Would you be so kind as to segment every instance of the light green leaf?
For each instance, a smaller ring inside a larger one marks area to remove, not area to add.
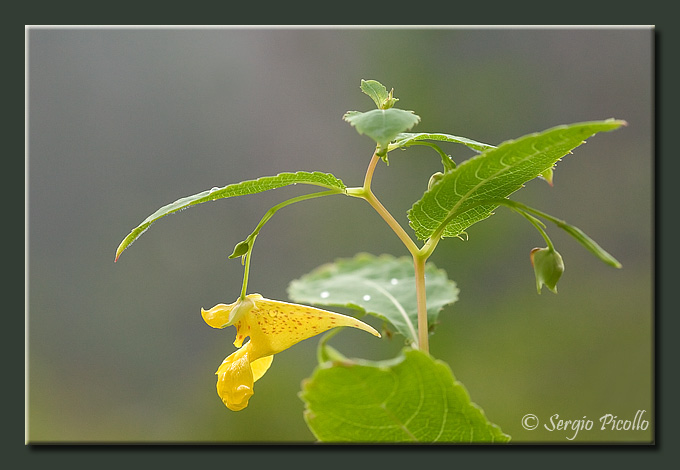
[[[617,268],[621,268],[622,266],[620,262],[605,250],[596,242],[592,239],[579,228],[568,224],[566,222],[560,221],[557,225],[573,237],[587,249],[602,261],[611,266]]]
[[[263,177],[254,180],[250,180],[221,187],[216,187],[191,196],[182,198],[172,203],[162,207],[148,217],[139,225],[133,229],[127,237],[122,241],[117,250],[115,260],[117,260],[121,253],[147,230],[152,223],[165,216],[198,204],[225,198],[253,194],[294,184],[309,184],[343,192],[346,188],[343,182],[331,174],[318,172],[301,172],[292,173],[281,173],[275,176]]]
[[[397,135],[411,128],[420,121],[420,117],[412,112],[396,108],[391,108],[387,109],[375,109],[367,112],[349,111],[342,118],[355,127],[359,134],[365,134],[376,142],[380,148],[386,150],[389,143],[396,138]]]
[[[336,362],[327,362],[317,367],[311,378],[304,381],[300,397],[305,403],[304,417],[311,431],[320,442],[334,442],[384,443],[389,442],[418,443],[505,443],[511,439],[497,425],[490,423],[481,409],[471,401],[465,387],[455,379],[448,365],[419,350],[406,349],[394,360],[378,362],[343,360]]]
[[[362,91],[372,99],[376,105],[377,108],[382,108],[384,103],[389,97],[386,87],[380,83],[374,80],[363,80],[362,78],[360,87]]]
[[[388,151],[402,147],[406,147],[425,140],[429,140],[456,143],[462,144],[478,152],[481,152],[485,150],[495,148],[494,146],[478,142],[464,137],[460,137],[447,134],[437,133],[401,133],[396,136],[394,140],[388,147]]]
[[[490,216],[498,204],[479,204],[486,200],[496,198],[505,198],[522,187],[524,183],[543,174],[573,149],[584,143],[585,139],[599,132],[614,130],[623,125],[625,121],[611,120],[588,122],[560,126],[505,142],[495,148],[490,149],[460,164],[453,170],[448,172],[415,203],[408,213],[410,224],[419,239],[425,240],[433,236],[453,237],[462,234],[469,226]]]
[[[407,257],[396,258],[389,255],[375,256],[363,253],[349,259],[340,259],[333,263],[324,265],[290,283],[288,290],[289,297],[296,302],[323,306],[348,307],[376,316],[392,324],[396,331],[404,336],[412,343],[417,343],[417,313],[415,273],[412,259]],[[425,269],[428,320],[429,328],[433,328],[443,307],[457,301],[458,289],[454,282],[448,279],[444,271],[437,268],[428,262]]]

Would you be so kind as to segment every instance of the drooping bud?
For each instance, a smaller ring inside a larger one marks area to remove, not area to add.
[[[437,182],[443,178],[444,174],[441,172],[435,172],[430,178],[428,182],[428,190],[430,190],[433,185]]]
[[[238,257],[247,254],[250,248],[250,244],[248,240],[246,240],[239,242],[234,248],[232,254],[227,257],[230,259],[236,258]]]
[[[557,293],[557,283],[564,271],[564,265],[562,257],[556,250],[549,248],[535,248],[531,250],[530,257],[534,269],[536,280],[537,290],[540,295],[543,284],[547,286],[553,293]]]

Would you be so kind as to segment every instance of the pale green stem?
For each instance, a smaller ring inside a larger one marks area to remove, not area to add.
[[[347,190],[348,195],[361,198],[367,201],[395,233],[405,246],[412,256],[414,261],[417,302],[418,326],[418,349],[427,352],[429,351],[428,340],[428,328],[426,302],[425,279],[425,263],[429,255],[427,256],[422,256],[421,251],[406,232],[388,210],[384,207],[373,193],[371,189],[371,185],[373,174],[380,157],[377,153],[374,153],[370,162],[366,173],[363,187],[359,188],[352,188]]]
[[[547,248],[551,251],[555,251],[554,246],[551,240],[543,228],[546,226],[537,219],[529,214],[521,210],[516,208],[511,208],[516,212],[525,217],[539,232],[547,243]]]
[[[250,261],[255,240],[259,232],[266,222],[270,220],[273,215],[279,210],[294,203],[310,199],[337,194],[342,194],[342,191],[334,189],[333,190],[325,191],[303,195],[292,198],[282,202],[274,206],[267,211],[252,233],[245,239],[248,241],[248,251],[244,254],[242,258],[244,261],[244,275],[242,289],[240,298],[241,300],[245,299],[247,292],[247,286],[249,273]]]
[[[242,289],[240,297],[240,300],[245,300],[247,293],[247,289],[249,274],[250,262],[252,254],[252,248],[257,235],[253,235],[249,245],[249,249],[242,259],[244,260],[244,273],[243,280]]]
[[[348,195],[361,198],[367,201],[395,233],[406,247],[411,254],[415,255],[419,250],[411,238],[391,214],[381,203],[373,193],[371,189],[371,184],[374,171],[377,164],[380,159],[378,154],[374,153],[368,167],[365,178],[363,187],[359,188],[350,188],[346,191]]]
[[[429,330],[427,314],[425,275],[425,269],[426,259],[416,255],[413,256],[414,261],[416,288],[418,319],[418,348],[425,352],[429,352]]]

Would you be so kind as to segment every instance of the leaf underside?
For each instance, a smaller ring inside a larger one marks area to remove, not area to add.
[[[389,97],[387,90],[384,85],[374,80],[363,80],[362,78],[360,89],[373,100],[376,105],[376,107],[381,108],[383,104]]]
[[[425,443],[504,443],[510,440],[510,436],[504,434],[498,426],[490,423],[480,408],[470,401],[469,395],[463,385],[455,379],[448,365],[419,350],[406,349],[397,358],[383,362],[355,361],[327,362],[318,367],[311,378],[304,381],[300,396],[306,405],[304,415],[310,429],[318,440],[324,442],[350,442],[375,443],[380,442]]]
[[[203,191],[194,195],[182,198],[172,203],[162,207],[148,217],[139,225],[132,230],[119,246],[116,253],[116,261],[124,250],[145,232],[153,222],[167,215],[172,214],[201,203],[232,197],[253,194],[294,184],[308,184],[338,190],[338,192],[344,192],[346,188],[343,182],[331,174],[318,172],[305,172],[301,171],[294,173],[281,173],[275,176],[263,177],[254,180],[250,180],[221,187],[217,187]]]
[[[367,112],[349,111],[344,116],[344,120],[353,125],[359,134],[364,134],[372,139],[382,148],[386,149],[389,143],[396,138],[396,136],[405,131],[410,129],[420,121],[420,117],[411,111],[395,108],[387,109],[375,109]]]
[[[481,152],[485,150],[495,148],[495,146],[475,141],[468,138],[439,133],[401,133],[396,136],[394,140],[389,146],[389,150],[396,148],[405,147],[421,141],[428,140],[443,142],[448,142],[462,144],[478,152]]]
[[[484,204],[486,200],[505,198],[522,187],[526,182],[543,174],[552,168],[561,158],[580,145],[589,137],[599,132],[615,130],[626,122],[611,119],[560,126],[503,143],[463,162],[447,173],[423,195],[408,212],[410,224],[419,239],[426,240],[434,235],[453,237],[461,235],[469,226],[490,216],[498,204],[494,203]]]
[[[417,313],[415,275],[412,258],[406,257],[397,258],[389,255],[376,256],[362,253],[348,259],[338,259],[333,263],[325,264],[298,279],[291,282],[288,288],[288,296],[296,302],[322,306],[351,308],[380,318],[391,324],[397,331],[413,343],[417,343]],[[444,271],[435,267],[431,262],[426,264],[426,285],[428,324],[433,328],[443,307],[457,301],[458,289],[455,283],[449,279]]]

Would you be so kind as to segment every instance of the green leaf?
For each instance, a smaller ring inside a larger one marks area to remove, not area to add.
[[[498,426],[490,423],[481,409],[471,401],[465,387],[455,379],[448,365],[419,350],[405,349],[397,358],[383,362],[353,361],[327,362],[317,367],[311,378],[304,381],[300,396],[305,404],[304,417],[311,431],[320,442],[351,442],[374,443],[382,442],[423,443],[505,443],[511,439]]]
[[[391,108],[387,109],[377,109],[366,112],[350,111],[345,114],[343,119],[355,127],[359,134],[365,134],[376,142],[380,148],[386,150],[390,142],[395,139],[397,135],[411,128],[420,121],[420,117],[412,112],[396,108]]]
[[[374,80],[363,80],[362,78],[360,89],[373,100],[377,108],[382,108],[384,103],[389,97],[386,87],[380,83]]]
[[[115,261],[124,250],[145,232],[153,222],[165,216],[198,204],[225,198],[253,194],[298,183],[319,186],[343,192],[346,188],[343,182],[331,174],[318,172],[301,172],[292,173],[281,173],[275,176],[263,177],[229,185],[220,188],[216,187],[191,196],[182,198],[172,203],[162,207],[148,217],[139,225],[132,230],[119,246],[116,252]]]
[[[605,250],[596,242],[581,230],[577,227],[567,224],[566,222],[560,221],[557,225],[573,237],[587,249],[602,261],[611,266],[617,268],[621,268],[622,266],[620,262]]]
[[[363,253],[349,259],[338,259],[334,263],[323,265],[298,279],[291,282],[288,288],[288,294],[292,301],[322,306],[349,307],[380,318],[392,324],[395,329],[413,343],[417,343],[417,312],[415,274],[412,258],[406,257],[395,258],[389,255],[375,256]],[[428,320],[429,328],[433,328],[443,307],[457,301],[458,289],[454,282],[448,279],[445,272],[428,262],[425,269]]]
[[[469,226],[490,216],[498,203],[482,204],[486,199],[505,198],[522,187],[524,183],[543,174],[565,155],[583,143],[585,139],[599,132],[614,130],[623,125],[625,121],[611,120],[588,122],[560,126],[505,142],[495,148],[490,149],[458,165],[454,170],[447,172],[440,181],[432,186],[408,212],[410,224],[419,239],[425,240],[433,236],[453,237],[461,235]]]
[[[405,147],[424,140],[430,140],[457,143],[462,144],[478,152],[481,152],[495,147],[491,145],[478,142],[464,137],[460,137],[447,134],[437,133],[399,133],[394,140],[388,147],[388,151],[398,148]]]

